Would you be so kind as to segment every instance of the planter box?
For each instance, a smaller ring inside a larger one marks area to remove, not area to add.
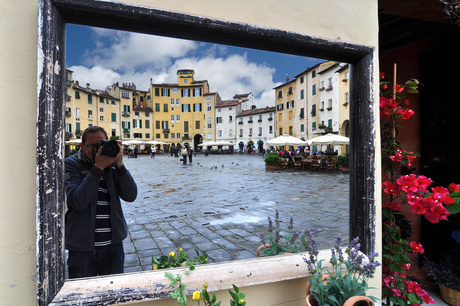
[[[277,170],[279,169],[278,165],[270,165],[266,164],[265,167],[266,165],[266,170]]]

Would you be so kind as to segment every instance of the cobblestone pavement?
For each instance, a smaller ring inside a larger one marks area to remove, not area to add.
[[[193,158],[193,163],[184,165],[176,158],[163,154],[152,158],[145,156],[123,160],[137,182],[139,191],[137,200],[132,203],[123,202],[124,213],[129,226],[129,236],[124,242],[126,256],[125,265],[125,273],[152,269],[151,264],[152,256],[167,255],[178,247],[182,247],[191,258],[195,256],[195,249],[209,253],[209,262],[218,262],[256,257],[256,249],[261,243],[259,233],[266,232],[268,215],[274,218],[276,208],[280,214],[280,221],[287,225],[291,216],[294,217],[294,229],[319,228],[321,232],[318,241],[322,249],[330,248],[340,233],[345,242],[348,238],[349,192],[349,175],[338,172],[316,172],[293,170],[266,171],[262,156],[257,154],[212,155],[206,156],[199,154]]]

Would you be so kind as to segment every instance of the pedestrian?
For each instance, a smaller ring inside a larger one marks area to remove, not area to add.
[[[175,148],[176,147],[171,147],[170,152],[172,158],[174,153]]]
[[[156,150],[155,146],[152,146],[151,151],[151,158],[154,158],[156,154]]]
[[[187,164],[187,159],[188,151],[186,147],[184,146],[181,151],[181,153],[183,164]]]
[[[192,163],[193,149],[191,148],[189,148],[188,153],[189,161],[190,165]]]
[[[76,278],[123,273],[125,256],[122,242],[127,236],[128,231],[126,221],[123,214],[120,198],[124,201],[133,202],[137,196],[137,186],[129,171],[124,167],[121,141],[117,141],[119,150],[117,154],[112,142],[103,144],[100,142],[107,139],[107,134],[102,127],[92,126],[83,131],[81,147],[78,154],[68,157],[65,161],[65,188],[67,203],[67,210],[65,216],[65,246],[68,251],[68,263],[69,278]],[[106,146],[112,143],[111,150],[116,155],[113,157],[103,154],[102,145]]]
[[[135,145],[134,152],[134,158],[137,158],[138,150],[139,150],[137,145],[136,147]]]

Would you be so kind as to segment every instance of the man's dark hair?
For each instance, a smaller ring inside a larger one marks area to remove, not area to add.
[[[106,139],[108,139],[108,136],[106,132],[102,127],[96,126],[91,126],[84,130],[82,137],[82,143],[85,144],[86,144],[86,139],[87,135],[93,133],[102,132],[105,136]]]

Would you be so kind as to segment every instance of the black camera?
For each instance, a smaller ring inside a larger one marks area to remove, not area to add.
[[[104,139],[100,141],[95,147],[96,152],[98,151],[101,146],[102,146],[102,150],[101,154],[104,155],[111,157],[116,157],[118,154],[120,150],[118,143],[116,140],[108,140]]]

